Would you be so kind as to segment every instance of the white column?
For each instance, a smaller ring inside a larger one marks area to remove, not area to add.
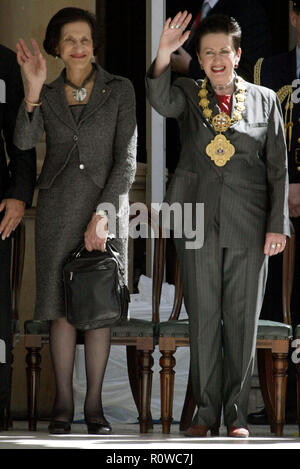
[[[164,197],[165,191],[166,156],[165,147],[165,119],[154,110],[147,101],[146,127],[147,127],[147,166],[146,197],[147,203],[150,207],[151,202],[161,203]],[[147,58],[146,63],[148,68],[156,57],[160,38],[163,28],[165,20],[166,0],[146,0],[146,28],[147,34],[146,38],[147,50],[146,48]],[[147,275],[151,276],[152,270],[152,264],[153,242],[147,242]]]

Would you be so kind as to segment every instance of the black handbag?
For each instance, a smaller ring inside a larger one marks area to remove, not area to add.
[[[124,282],[124,272],[120,260],[120,256],[111,239],[107,238],[106,251],[102,252],[97,250],[90,252],[85,249],[84,245],[80,245],[77,250],[73,252],[66,262],[63,268],[63,276],[65,295],[66,319],[74,326],[81,331],[98,328],[111,327],[127,319],[128,311],[128,305],[130,301],[129,291]]]

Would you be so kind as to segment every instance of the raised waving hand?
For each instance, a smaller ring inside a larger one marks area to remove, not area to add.
[[[33,52],[31,52],[23,39],[19,39],[19,40],[16,46],[17,48],[17,60],[20,66],[23,70],[25,76],[28,83],[28,93],[26,97],[27,101],[35,103],[38,102],[41,90],[43,85],[46,80],[47,74],[47,69],[46,62],[40,51],[39,47],[36,41],[33,39],[30,40],[32,46]],[[27,105],[29,112],[33,107]]]
[[[182,12],[178,12],[174,18],[168,18],[165,23],[161,37],[158,51],[153,74],[155,78],[160,75],[166,68],[170,62],[171,54],[181,47],[185,43],[189,36],[190,31],[185,31],[192,17],[193,16],[186,11]]]

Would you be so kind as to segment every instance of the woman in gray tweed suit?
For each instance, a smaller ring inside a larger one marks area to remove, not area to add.
[[[193,437],[205,436],[209,430],[214,434],[218,433],[222,407],[224,408],[224,421],[230,437],[248,437],[247,409],[254,358],[257,324],[264,293],[267,271],[268,256],[275,255],[283,250],[289,233],[287,162],[284,132],[280,104],[273,91],[246,82],[234,73],[241,55],[240,43],[241,31],[235,20],[222,15],[212,15],[200,22],[195,33],[195,45],[199,61],[205,72],[206,79],[197,81],[187,78],[180,78],[171,83],[170,56],[182,45],[189,35],[185,30],[192,16],[184,12],[167,21],[162,34],[157,57],[147,75],[147,91],[151,104],[163,116],[177,118],[181,132],[181,155],[167,192],[166,201],[171,203],[191,204],[194,209],[197,203],[204,203],[204,246],[187,247],[186,238],[174,233],[183,283],[183,291],[190,325],[191,372],[193,391],[198,409],[187,435]]]
[[[56,382],[56,393],[52,420],[49,427],[50,433],[70,433],[73,416],[72,378],[76,340],[76,329],[67,322],[65,315],[62,276],[62,267],[65,259],[79,244],[84,239],[87,250],[105,250],[106,232],[97,233],[97,226],[105,223],[106,212],[100,209],[102,203],[110,203],[115,207],[118,227],[123,233],[115,239],[127,271],[128,194],[135,175],[136,157],[136,126],[134,89],[127,79],[109,74],[91,61],[99,43],[95,18],[88,12],[78,8],[66,8],[59,11],[49,22],[44,42],[44,48],[48,54],[61,58],[66,68],[52,84],[44,84],[46,79],[46,63],[36,42],[32,39],[33,54],[21,38],[17,45],[18,61],[28,82],[26,98],[19,111],[15,133],[15,143],[21,150],[36,146],[44,131],[46,135],[46,156],[38,183],[39,193],[36,220],[36,267],[37,289],[35,319],[50,321],[50,344]],[[104,328],[84,332],[87,380],[87,391],[84,410],[89,433],[111,433],[111,427],[104,417],[101,399],[101,389],[110,347],[110,329]]]

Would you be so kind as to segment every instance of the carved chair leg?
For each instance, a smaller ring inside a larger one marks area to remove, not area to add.
[[[166,434],[170,433],[170,428],[172,420],[173,405],[174,389],[174,377],[175,373],[174,369],[173,369],[176,363],[175,357],[173,355],[174,351],[165,350],[161,350],[160,366],[161,366],[160,376],[161,390],[161,412],[162,432]]]
[[[151,414],[150,409],[151,403],[152,377],[153,373],[152,369],[154,362],[153,355],[152,357],[153,350],[142,350],[140,357],[140,398],[139,411],[140,433],[147,433],[149,426],[149,419]]]
[[[191,425],[194,413],[196,406],[196,402],[194,398],[192,387],[191,376],[191,370],[190,368],[189,372],[187,388],[185,398],[184,404],[181,416],[180,425],[180,431],[185,431]]]
[[[273,353],[273,365],[274,387],[274,399],[275,421],[274,420],[275,434],[277,436],[282,436],[285,419],[286,388],[287,384],[288,353]]]
[[[27,351],[26,360],[27,366],[26,370],[27,376],[27,393],[28,415],[28,427],[30,431],[37,431],[37,404],[39,391],[40,381],[40,374],[41,370],[40,366],[41,362],[41,357],[40,353],[41,347],[26,347]]]
[[[128,374],[130,386],[135,404],[139,415],[140,415],[140,375],[141,351],[136,349],[136,346],[126,346],[127,358],[127,364]],[[152,418],[151,411],[148,417],[147,426],[148,430],[153,428]]]
[[[299,431],[299,435],[300,433],[300,363],[297,363],[296,367],[297,371],[297,420]]]
[[[274,400],[274,394],[273,371],[273,362],[271,349],[257,349],[257,362],[259,378],[260,386],[262,395],[269,421],[271,432],[275,433],[274,421],[275,417]]]

